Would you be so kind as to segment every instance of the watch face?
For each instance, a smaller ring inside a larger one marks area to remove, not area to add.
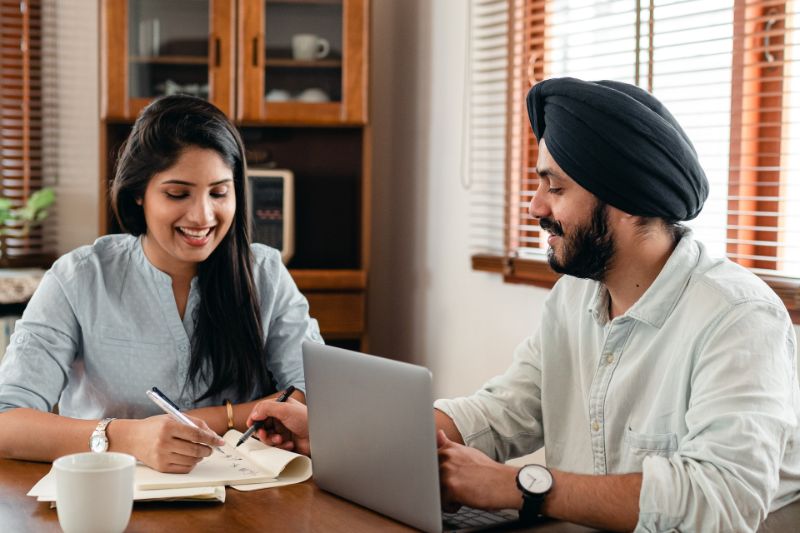
[[[105,452],[107,449],[107,439],[103,435],[99,434],[92,434],[90,441],[90,447],[93,452]]]
[[[519,481],[523,488],[529,492],[536,494],[545,494],[552,486],[553,481],[551,473],[545,467],[538,465],[527,465],[520,470],[518,474]]]

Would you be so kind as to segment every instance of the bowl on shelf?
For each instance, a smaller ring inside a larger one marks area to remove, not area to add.
[[[297,96],[297,100],[302,102],[311,103],[324,103],[330,101],[328,94],[323,90],[319,88],[308,88],[303,91]]]

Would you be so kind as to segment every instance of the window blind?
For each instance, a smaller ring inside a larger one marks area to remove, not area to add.
[[[556,277],[544,266],[546,243],[541,240],[536,222],[528,217],[528,207],[538,183],[534,169],[538,150],[526,116],[525,95],[534,81],[556,76],[573,76],[588,80],[609,79],[636,84],[651,91],[671,110],[692,140],[710,183],[710,195],[699,217],[687,223],[715,256],[725,255],[760,274],[781,295],[790,310],[800,309],[800,88],[797,40],[798,0],[509,0],[512,18],[520,22],[520,29],[509,24],[509,82],[507,155],[506,280],[550,284]]]
[[[0,0],[0,195],[10,200],[13,208],[22,206],[33,193],[45,186],[44,165],[46,146],[44,140],[45,118],[43,76],[43,8],[41,0]],[[42,228],[35,228],[27,234],[23,232],[21,223],[7,222],[0,237],[1,260],[8,266],[26,266],[43,264],[48,256],[47,251],[51,242]]]
[[[509,9],[508,0],[470,0],[469,17],[465,110],[464,171],[464,184],[470,191],[470,217],[469,242],[474,268],[502,271],[506,228],[505,219],[507,106],[508,94],[508,39]]]

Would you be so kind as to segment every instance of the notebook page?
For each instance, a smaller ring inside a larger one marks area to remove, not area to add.
[[[310,458],[296,453],[265,445],[258,440],[250,438],[237,449],[242,455],[250,460],[266,473],[271,474],[277,479],[264,483],[241,485],[236,484],[232,485],[238,490],[247,491],[282,486],[301,482],[310,478],[312,474],[312,464]],[[235,446],[242,434],[235,430],[230,430],[222,437],[226,442]]]
[[[135,487],[141,490],[218,485],[262,483],[274,480],[275,476],[265,471],[248,459],[244,457],[230,444],[221,447],[221,451],[216,450],[197,465],[191,472],[184,474],[173,474],[158,472],[146,466],[140,464],[136,466],[135,481]]]

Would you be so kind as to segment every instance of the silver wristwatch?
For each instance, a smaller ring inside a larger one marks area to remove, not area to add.
[[[116,418],[105,418],[99,422],[97,426],[91,435],[89,441],[90,451],[101,453],[107,451],[109,443],[106,433],[107,425]]]

